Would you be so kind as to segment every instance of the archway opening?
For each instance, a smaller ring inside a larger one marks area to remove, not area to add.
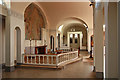
[[[53,53],[54,51],[54,36],[50,36],[50,48]]]
[[[57,28],[57,32],[58,36],[57,34],[58,40],[58,48],[63,47],[75,48],[78,49],[80,47],[81,50],[88,50],[88,27],[86,23],[82,20],[78,18],[74,17],[69,17],[71,18],[66,18],[65,20],[61,21],[62,22],[58,24],[61,25]],[[70,37],[70,35],[73,35],[73,37]],[[69,40],[72,40],[72,43],[70,43],[71,41]],[[72,34],[69,34],[70,33]]]
[[[21,63],[21,56],[22,58],[21,53],[21,31],[19,27],[16,27],[15,30],[15,52],[14,56],[15,54],[14,59],[14,65],[16,65],[20,63]]]

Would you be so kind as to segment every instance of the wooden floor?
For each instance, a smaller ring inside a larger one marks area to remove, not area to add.
[[[67,65],[62,69],[53,69],[37,68],[15,68],[17,69],[13,72],[4,72],[3,74],[3,78],[95,78],[95,73],[93,71],[93,59],[90,59],[88,53],[84,51],[80,53],[83,55],[83,59],[81,62],[81,60],[77,62]]]

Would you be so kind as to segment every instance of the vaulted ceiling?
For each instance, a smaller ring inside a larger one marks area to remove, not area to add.
[[[78,18],[82,20],[87,24],[89,28],[92,28],[93,27],[92,23],[93,25],[93,11],[92,7],[89,6],[89,2],[50,2],[52,3],[46,2],[39,2],[40,5],[46,14],[49,24],[49,25],[51,29],[55,29],[56,27],[61,26],[56,24],[58,24],[64,20],[66,18],[73,17]]]
[[[36,2],[36,3],[41,9],[43,13],[44,13],[47,20],[48,27],[51,29],[55,29],[61,25],[57,25],[59,24],[63,24],[61,23],[63,22],[65,18],[73,17],[83,20],[88,26],[88,28],[93,28],[93,8],[89,6],[89,2]],[[23,2],[12,2],[12,9],[19,13],[20,13],[24,14],[25,8],[31,3],[27,2],[29,3]],[[73,23],[75,22],[73,21],[72,21]]]

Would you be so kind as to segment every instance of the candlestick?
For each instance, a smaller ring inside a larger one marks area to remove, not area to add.
[[[31,53],[31,37],[30,39],[30,55]]]

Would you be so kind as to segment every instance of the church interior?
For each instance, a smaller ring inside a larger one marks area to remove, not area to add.
[[[105,2],[101,0],[89,0],[86,2],[72,2],[69,1],[65,2],[59,2],[55,1],[51,2],[45,2],[43,1],[39,2],[38,0],[32,1],[23,1],[17,2],[9,0],[0,0],[0,78],[4,80],[6,78],[109,78],[113,79],[113,78],[118,80],[120,77],[120,49],[119,51],[120,43],[120,38],[119,34],[120,32],[119,28],[120,24],[120,1],[109,1]]]

